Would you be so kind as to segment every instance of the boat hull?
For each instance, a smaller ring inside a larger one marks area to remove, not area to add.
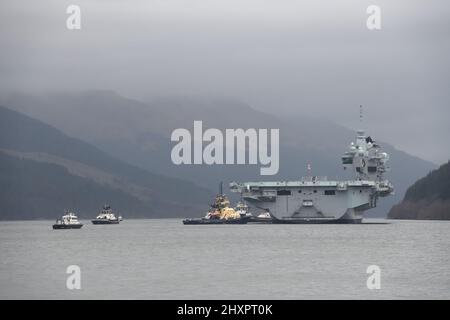
[[[56,230],[63,229],[78,229],[82,228],[83,224],[63,225],[65,224],[55,224],[51,227]]]
[[[230,220],[222,219],[206,219],[200,218],[202,219],[184,219],[183,222],[184,225],[213,225],[234,224],[246,224],[250,220],[248,219],[228,219]]]
[[[362,223],[362,219],[311,219],[307,219],[303,218],[304,219],[275,219],[270,223],[277,224],[358,224]]]
[[[273,223],[273,219],[269,218],[252,217],[249,219],[249,223],[264,223],[268,224]]]
[[[113,224],[119,224],[119,220],[111,220],[101,219],[103,220],[97,219],[99,220],[91,220],[92,224],[96,225]]]
[[[313,186],[272,186],[266,190],[262,187],[255,190],[244,190],[242,196],[248,202],[258,208],[264,208],[271,216],[273,220],[272,223],[301,224],[335,224],[348,223],[353,224],[361,223],[362,218],[365,211],[375,206],[377,196],[376,191],[371,184],[352,186],[344,190],[338,190],[336,181],[322,184],[322,186],[318,183]]]

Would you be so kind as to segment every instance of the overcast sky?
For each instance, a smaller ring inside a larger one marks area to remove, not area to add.
[[[2,95],[14,91],[29,92],[95,89],[111,89],[131,98],[150,99],[154,96],[179,94],[231,97],[245,101],[255,108],[270,112],[324,117],[351,128],[358,127],[358,105],[365,105],[365,126],[373,135],[410,153],[439,164],[450,159],[450,95],[449,91],[450,69],[450,6],[449,1],[418,1],[404,0],[372,1],[356,0],[352,1],[248,0],[158,0],[126,1],[102,0],[40,1],[0,0],[0,88]],[[66,28],[66,7],[74,3],[81,7],[81,30],[71,31]],[[372,3],[381,7],[382,30],[371,31],[366,28],[367,8]]]

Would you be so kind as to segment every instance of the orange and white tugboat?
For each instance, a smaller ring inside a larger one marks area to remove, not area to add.
[[[188,225],[213,224],[246,224],[249,220],[251,216],[243,215],[238,211],[230,207],[230,202],[227,196],[222,193],[222,182],[220,188],[220,192],[215,198],[215,200],[210,209],[203,218],[185,219],[183,220],[183,224]]]

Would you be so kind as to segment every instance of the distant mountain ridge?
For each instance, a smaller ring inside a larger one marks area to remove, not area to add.
[[[311,162],[313,175],[326,176],[330,179],[343,178],[343,179],[355,177],[342,169],[340,158],[350,142],[355,139],[355,132],[330,122],[306,117],[285,117],[281,114],[274,115],[258,111],[243,102],[231,99],[209,99],[182,97],[161,97],[144,103],[133,99],[125,98],[111,91],[88,91],[86,92],[49,94],[40,96],[16,95],[6,99],[8,106],[52,125],[70,135],[88,142],[122,160],[152,172],[188,180],[215,191],[218,182],[223,180],[226,186],[229,181],[295,180],[307,175],[307,164]],[[185,165],[176,166],[171,162],[170,155],[173,145],[170,141],[170,133],[177,128],[185,128],[192,131],[193,120],[202,120],[205,128],[217,128],[222,130],[228,128],[280,128],[280,172],[274,176],[259,176],[259,165],[217,165],[213,166]],[[376,209],[371,210],[367,213],[385,217],[392,205],[401,201],[408,186],[435,167],[433,164],[398,150],[388,144],[381,142],[383,147],[391,156],[390,166],[392,170],[386,174],[395,186],[395,195],[380,200]],[[372,136],[376,141],[376,133],[366,132]]]
[[[402,202],[394,206],[389,212],[388,217],[394,219],[421,219],[444,220],[450,220],[450,161],[449,161],[416,182],[408,189]]]
[[[53,127],[12,110],[0,106],[0,219],[54,218],[63,213],[64,208],[79,211],[81,217],[93,215],[106,201],[126,217],[166,217],[197,216],[207,209],[207,204],[212,196],[212,192],[187,181],[151,173],[116,159],[88,143],[70,137]]]

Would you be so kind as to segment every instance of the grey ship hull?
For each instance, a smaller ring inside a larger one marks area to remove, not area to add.
[[[231,186],[232,191],[241,192],[243,198],[252,205],[268,211],[273,219],[272,223],[302,224],[351,223],[349,224],[361,223],[364,211],[376,206],[376,202],[381,190],[379,186],[372,181],[319,181],[315,182],[300,181],[296,182],[248,182],[241,185],[236,190]]]
[[[358,224],[362,223],[362,219],[339,219],[317,218],[295,218],[293,219],[273,219],[271,223],[274,224]]]

